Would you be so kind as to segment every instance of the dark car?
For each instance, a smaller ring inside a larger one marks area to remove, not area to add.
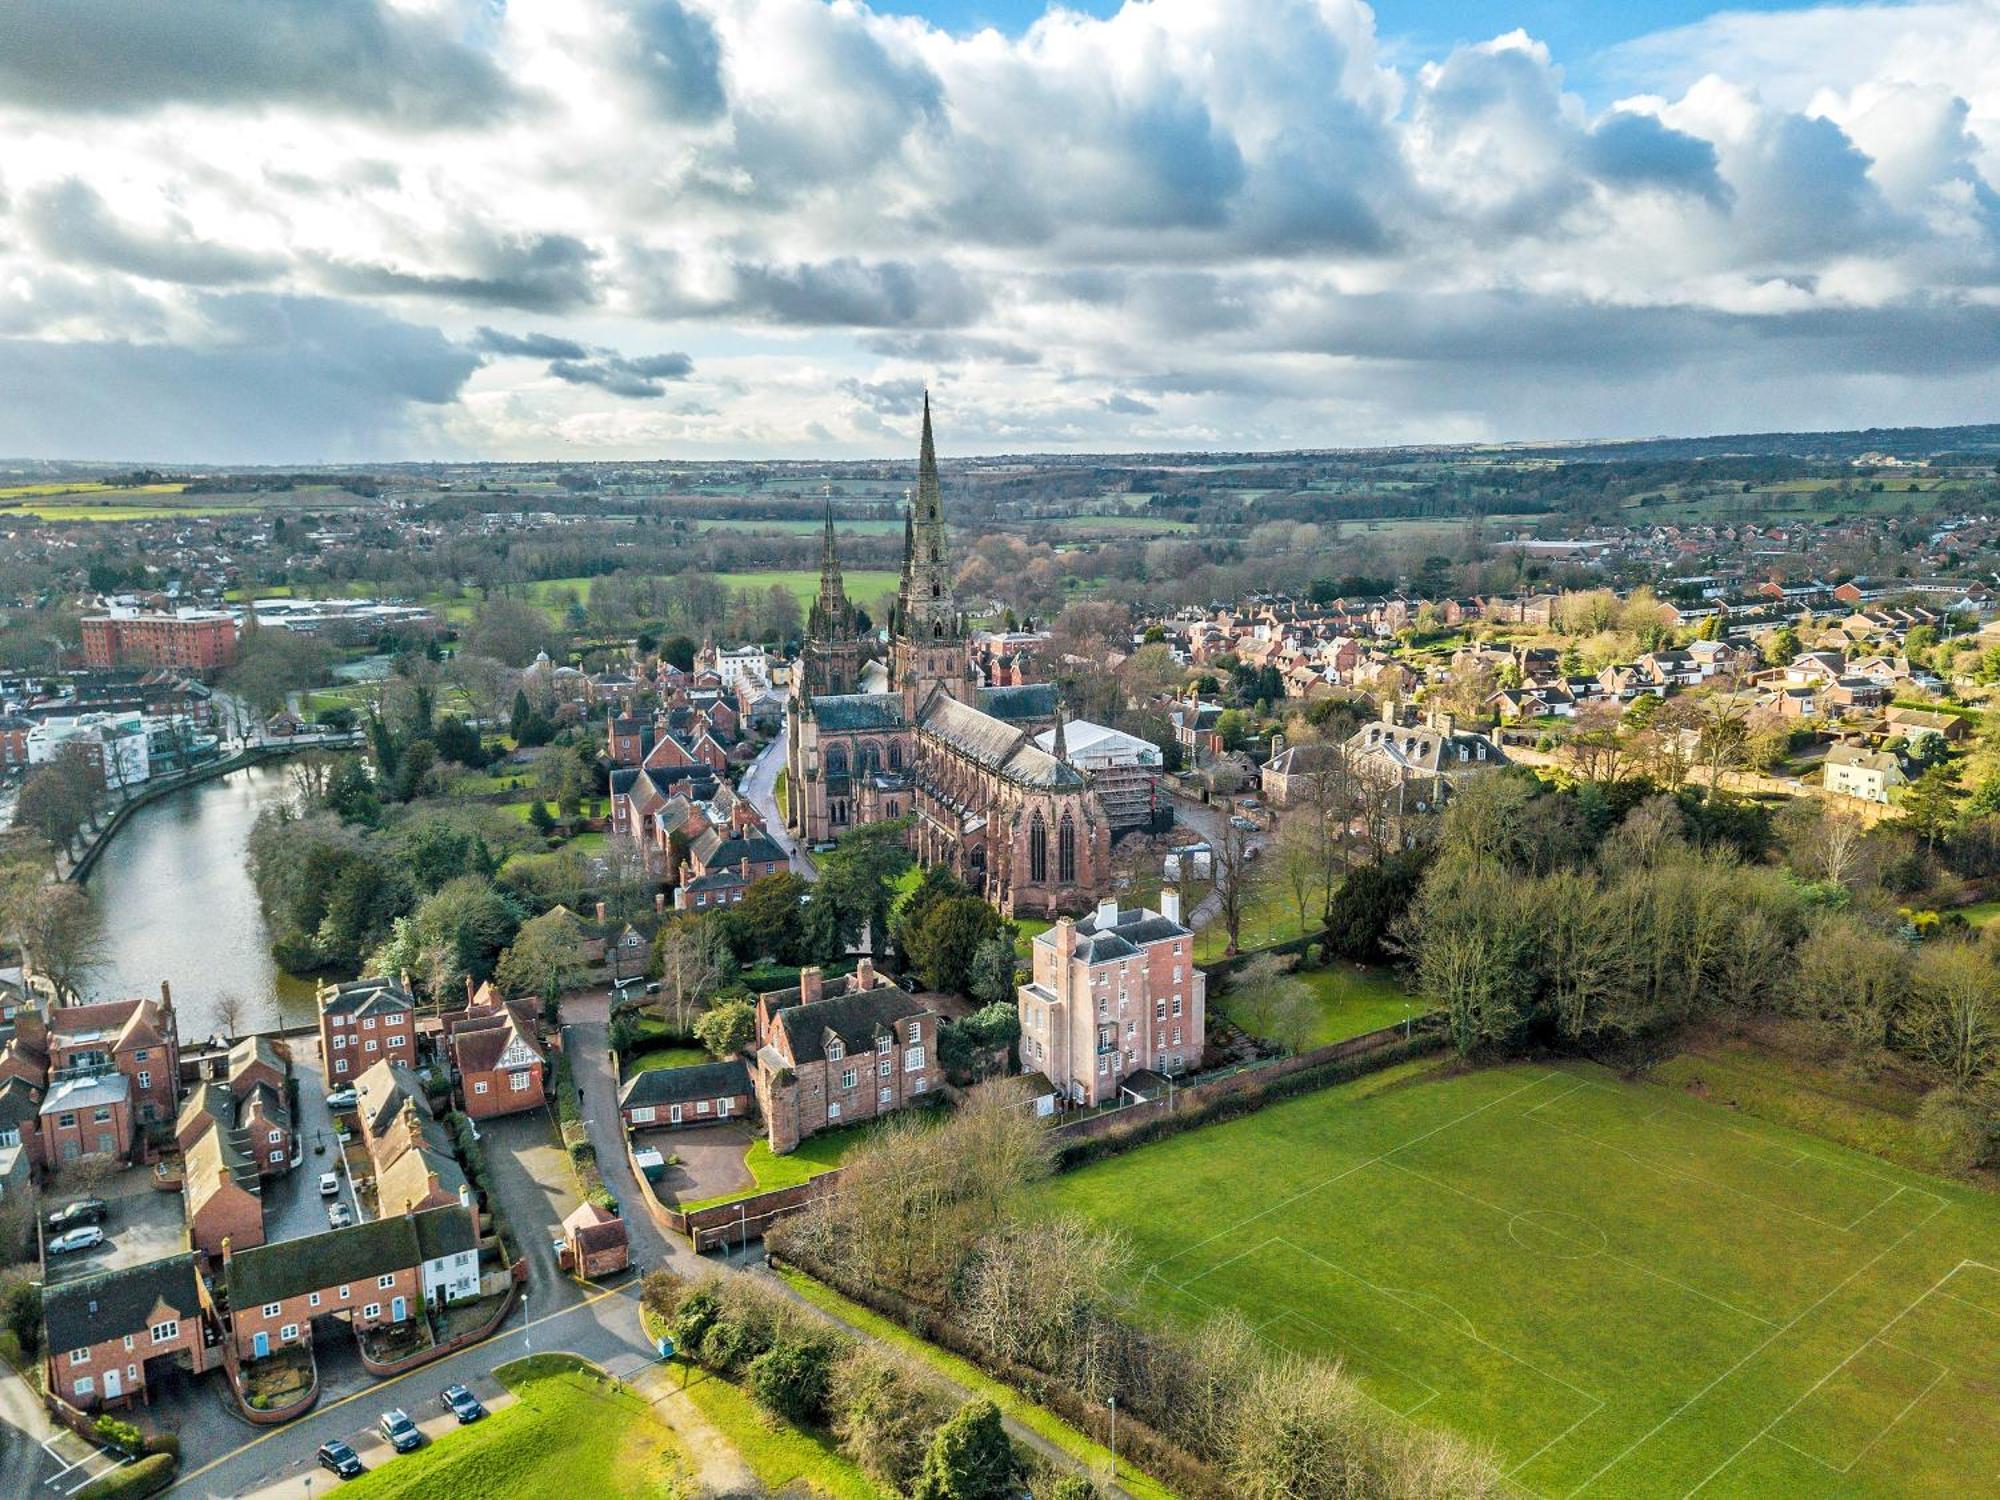
[[[486,1410],[474,1395],[462,1384],[454,1384],[444,1389],[440,1394],[440,1404],[452,1413],[461,1424],[468,1424],[479,1420],[487,1415]]]
[[[48,1227],[53,1233],[80,1226],[100,1224],[108,1216],[109,1206],[104,1200],[86,1198],[72,1203],[51,1213],[48,1217]]]
[[[394,1448],[397,1453],[407,1453],[422,1445],[423,1435],[405,1411],[399,1409],[392,1409],[382,1415],[378,1424],[379,1432]]]
[[[357,1477],[364,1472],[364,1468],[355,1451],[344,1441],[336,1439],[321,1445],[317,1452],[317,1460],[320,1466],[329,1470],[342,1479]]]

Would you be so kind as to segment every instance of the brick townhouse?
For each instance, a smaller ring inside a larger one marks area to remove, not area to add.
[[[128,666],[165,667],[194,672],[217,672],[235,664],[239,638],[235,619],[223,610],[171,612],[126,612],[84,618],[80,625],[85,662],[94,669]]]
[[[436,1118],[420,1080],[411,1070],[387,1062],[378,1064],[357,1080],[357,1106],[363,1139],[375,1170],[375,1189],[379,1210],[383,1215],[446,1206],[475,1207],[472,1189],[455,1155],[446,1129]]]
[[[182,1153],[183,1196],[190,1243],[210,1259],[220,1256],[228,1243],[240,1250],[259,1245],[265,1240],[261,1173],[250,1147],[234,1129],[221,1123],[212,1111],[229,1107],[213,1098],[213,1084],[189,1101],[181,1126],[182,1139],[189,1141]]]
[[[386,1061],[413,1068],[417,1060],[415,1007],[405,987],[390,979],[377,977],[321,986],[318,992],[320,1042],[330,1088],[352,1083],[376,1063]]]
[[[120,1159],[130,1154],[134,1137],[130,1081],[119,1072],[73,1076],[52,1084],[39,1106],[37,1139],[43,1165],[56,1169],[85,1160]]]
[[[465,1112],[477,1120],[540,1107],[544,1101],[545,1054],[541,1045],[535,1005],[532,1001],[505,1001],[487,984],[474,993],[467,1013],[450,1024],[448,1047],[459,1077]]]
[[[449,1207],[418,1213],[404,1213],[246,1251],[226,1250],[222,1272],[236,1352],[243,1359],[260,1359],[279,1349],[311,1342],[315,1318],[340,1317],[357,1331],[408,1322],[427,1304],[456,1301],[479,1294],[478,1251],[471,1217],[464,1209]]]
[[[1022,1067],[1041,1071],[1072,1104],[1091,1106],[1115,1099],[1129,1078],[1141,1072],[1170,1075],[1200,1068],[1205,1036],[1205,975],[1192,963],[1193,935],[1181,922],[1178,891],[1162,892],[1162,910],[1120,908],[1113,898],[1079,921],[1063,918],[1033,941],[1031,980],[1017,989]]]
[[[763,831],[742,831],[711,828],[690,847],[688,865],[675,892],[676,909],[697,911],[738,904],[752,882],[790,869],[789,855]]]
[[[150,1400],[153,1385],[174,1371],[200,1374],[219,1362],[220,1346],[212,1335],[214,1311],[192,1253],[184,1253],[45,1288],[43,1306],[46,1389],[81,1410]]]
[[[39,1066],[46,1087],[70,1078],[116,1073],[127,1081],[126,1099],[134,1122],[141,1125],[174,1121],[178,1109],[179,1053],[177,1022],[168,985],[162,983],[160,999],[139,998],[42,1009],[27,1006],[16,1015],[15,1032],[6,1049],[13,1060],[7,1071],[31,1072]],[[55,1156],[46,1154],[44,1164],[53,1164]]]
[[[942,1083],[935,1042],[939,1015],[864,958],[851,976],[826,980],[817,966],[802,970],[798,987],[758,995],[754,1086],[773,1152],[783,1154],[817,1131],[872,1119],[919,1101]]]

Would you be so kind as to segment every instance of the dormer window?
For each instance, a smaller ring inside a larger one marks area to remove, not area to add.
[[[832,1061],[837,1061],[843,1058],[845,1054],[844,1045],[837,1037],[828,1042],[826,1049],[826,1057]]]

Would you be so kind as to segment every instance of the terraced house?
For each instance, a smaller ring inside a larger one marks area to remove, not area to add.
[[[221,1361],[212,1304],[191,1252],[48,1287],[43,1294],[44,1362],[46,1390],[83,1410],[150,1400],[153,1388],[176,1372],[198,1375]]]

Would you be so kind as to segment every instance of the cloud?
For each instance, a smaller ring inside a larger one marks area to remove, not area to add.
[[[585,346],[575,341],[543,333],[513,334],[482,325],[473,340],[474,346],[485,352],[505,357],[581,360],[589,353]]]
[[[491,120],[513,104],[516,92],[490,59],[459,38],[461,17],[450,4],[422,10],[364,0],[177,0],[166,6],[148,0],[16,0],[6,8],[5,45],[0,47],[0,100],[56,114],[129,114],[173,103],[217,110],[246,106],[292,106],[320,113],[370,117],[425,129]]]
[[[417,411],[444,408],[458,399],[478,360],[432,329],[342,302],[256,293],[200,294],[188,308],[196,326],[178,342],[140,342],[127,338],[60,340],[41,338],[0,340],[0,451],[75,457],[132,457],[184,462],[261,462],[275,455],[329,461],[374,458],[433,447],[413,426]]]
[[[939,260],[916,263],[903,261],[865,262],[851,257],[821,262],[784,265],[744,263],[733,268],[736,288],[731,308],[780,323],[811,327],[830,326],[951,328],[970,322],[985,309],[985,294],[957,268]]]
[[[168,215],[161,234],[146,234],[113,216],[95,189],[72,176],[32,191],[21,206],[21,218],[29,236],[44,254],[68,264],[108,268],[148,279],[194,285],[223,286],[271,280],[283,268],[279,257],[245,251],[195,238],[179,215]]]
[[[598,387],[618,396],[634,399],[660,398],[666,394],[664,382],[687,379],[693,372],[693,360],[686,354],[677,352],[629,358],[608,352],[587,360],[569,358],[554,360],[548,365],[548,374],[565,383]]]
[[[1157,407],[1121,393],[1114,393],[1101,403],[1105,411],[1125,415],[1153,415],[1157,413]]]
[[[541,233],[481,234],[460,242],[470,268],[459,270],[440,270],[327,258],[318,262],[319,277],[328,289],[350,294],[433,298],[476,307],[505,306],[532,312],[555,312],[575,309],[595,301],[597,293],[592,267],[597,253],[583,241],[570,235]]]

